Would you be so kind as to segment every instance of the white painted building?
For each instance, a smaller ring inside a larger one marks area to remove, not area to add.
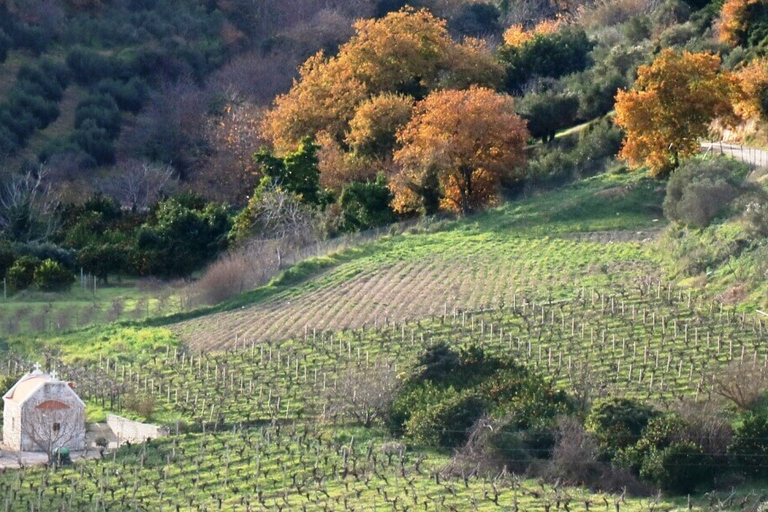
[[[48,374],[42,372],[39,365],[35,365],[35,370],[22,377],[3,397],[4,404],[3,421],[3,443],[8,449],[22,451],[40,451],[49,452],[57,448],[66,447],[72,450],[81,450],[85,448],[85,405],[75,392],[73,384],[58,380],[55,372]]]

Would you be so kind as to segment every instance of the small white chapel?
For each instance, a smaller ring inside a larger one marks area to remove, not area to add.
[[[49,374],[41,371],[40,365],[36,364],[33,371],[23,376],[3,397],[3,443],[7,449],[19,451],[42,451],[47,452],[64,447],[74,450],[81,450],[85,448],[85,405],[75,391],[73,383],[58,380],[55,370]]]

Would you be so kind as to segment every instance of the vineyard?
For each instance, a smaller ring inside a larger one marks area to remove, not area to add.
[[[28,467],[0,473],[0,507],[4,510],[432,510],[595,511],[758,508],[763,498],[747,487],[732,493],[730,489],[673,500],[654,493],[641,498],[620,492],[607,494],[524,477],[504,467],[491,472],[456,463],[450,451],[413,444],[391,429],[358,427],[329,406],[329,398],[351,373],[379,374],[384,368],[407,380],[424,350],[441,342],[453,347],[475,345],[492,355],[521,362],[560,389],[585,402],[608,396],[634,398],[669,411],[681,402],[711,403],[715,376],[726,366],[761,372],[768,366],[767,323],[761,316],[725,306],[700,289],[684,289],[665,279],[649,248],[656,233],[652,211],[635,217],[623,214],[650,196],[627,177],[612,177],[569,191],[571,203],[558,193],[533,199],[458,223],[433,223],[329,256],[302,280],[285,277],[221,307],[191,313],[194,317],[175,324],[172,317],[112,325],[65,333],[46,339],[17,338],[10,343],[18,354],[44,355],[46,366],[75,381],[94,421],[102,421],[106,411],[170,426],[170,437],[108,452],[101,459],[58,468]],[[636,190],[604,201],[601,211],[583,210],[581,205],[599,190],[614,190],[617,181]],[[0,375],[15,376],[24,371],[29,361],[9,354],[0,359]],[[549,232],[541,233],[537,219],[549,217]]]
[[[1,476],[5,510],[151,509],[162,507],[198,510],[234,509],[401,510],[417,507],[428,510],[475,509],[549,510],[554,502],[571,503],[571,508],[670,509],[659,498],[621,502],[619,497],[539,485],[504,472],[496,476],[453,474],[446,455],[412,449],[377,430],[353,429],[325,411],[322,397],[351,366],[373,369],[382,364],[395,365],[397,371],[406,373],[424,347],[437,341],[478,344],[488,351],[522,360],[553,377],[559,388],[577,389],[587,380],[596,393],[633,396],[667,403],[686,396],[702,402],[710,399],[713,372],[731,361],[762,368],[768,364],[765,323],[751,315],[739,313],[680,291],[661,281],[641,280],[635,286],[610,290],[582,289],[571,300],[537,300],[514,293],[509,303],[484,310],[447,310],[416,322],[381,321],[360,329],[333,332],[310,329],[291,339],[262,343],[239,337],[226,352],[196,352],[169,345],[133,355],[97,356],[72,364],[59,364],[64,373],[94,376],[80,388],[87,401],[121,412],[126,396],[153,396],[157,403],[155,418],[176,427],[169,439],[123,449],[104,460],[54,472],[33,468]],[[7,361],[0,372],[14,374],[17,362]]]
[[[632,176],[600,176],[560,191],[511,204],[457,225],[436,224],[414,233],[391,237],[361,248],[359,252],[296,286],[270,288],[270,294],[252,303],[237,302],[229,311],[180,323],[173,327],[183,341],[196,350],[219,350],[233,346],[235,336],[258,342],[303,334],[305,327],[320,330],[340,330],[360,327],[389,319],[407,321],[458,309],[482,309],[491,304],[509,304],[515,293],[569,298],[582,287],[609,288],[620,284],[630,286],[633,279],[650,275],[661,277],[656,259],[647,245],[655,236],[654,227],[660,196],[655,184]],[[600,197],[600,204],[592,206],[595,197]]]

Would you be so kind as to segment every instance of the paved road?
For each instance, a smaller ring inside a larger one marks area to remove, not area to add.
[[[768,166],[768,151],[743,146],[735,144],[730,144],[718,142],[712,143],[702,143],[701,148],[703,153],[719,155],[718,154],[730,155],[735,159],[752,165],[756,167]]]

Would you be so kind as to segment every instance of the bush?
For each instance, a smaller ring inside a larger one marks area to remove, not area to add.
[[[485,400],[470,392],[460,394],[456,394],[429,407],[422,408],[414,413],[406,424],[406,430],[408,434],[414,441],[428,445],[446,447],[457,447],[467,442],[469,432],[472,427],[485,413],[488,405]]]
[[[225,207],[213,203],[206,204],[202,198],[196,197],[192,199],[179,196],[158,203],[151,215],[150,220],[139,228],[132,261],[136,270],[143,275],[154,275],[166,277],[185,276],[209,262],[227,247],[227,234],[231,229],[232,221]]]
[[[138,394],[134,395],[131,395],[125,398],[125,408],[136,413],[147,420],[151,420],[156,408],[156,399],[153,395]]]
[[[71,287],[75,280],[73,273],[53,260],[47,259],[40,264],[34,271],[33,280],[35,284],[40,290],[47,291],[68,291]]]
[[[94,125],[106,131],[110,138],[115,138],[120,131],[121,119],[120,111],[115,99],[111,96],[104,94],[92,94],[79,103],[76,108],[75,115],[75,128],[79,129],[88,121],[92,121]]]
[[[710,483],[716,474],[716,470],[713,459],[698,446],[689,442],[675,443],[664,449],[659,451],[654,450],[646,459],[640,472],[641,477],[650,481],[668,491],[680,494],[689,494],[699,485]]]
[[[148,85],[140,78],[134,77],[127,81],[123,81],[111,78],[103,80],[97,84],[95,91],[100,95],[106,95],[113,98],[120,110],[135,113],[139,111],[148,97],[149,91]]]
[[[757,413],[749,413],[743,417],[741,422],[735,429],[732,442],[728,448],[728,452],[734,463],[750,476],[768,477],[768,415]]]
[[[67,84],[67,75],[59,73],[60,68],[55,64],[49,61],[45,61],[44,65],[39,68],[33,68],[25,65],[21,67],[18,73],[15,88],[25,92],[31,95],[37,95],[49,100],[58,101],[62,98],[64,89]]]
[[[339,204],[341,211],[344,231],[356,231],[368,229],[393,223],[398,218],[390,206],[392,195],[383,175],[379,175],[375,181],[366,183],[352,182],[344,187],[339,198]]]
[[[6,61],[8,55],[8,51],[12,48],[12,41],[10,37],[0,28],[0,64]]]
[[[612,398],[603,400],[595,404],[588,417],[586,423],[587,427],[597,438],[601,451],[611,458],[615,456],[619,450],[635,444],[640,438],[648,423],[656,414],[652,407],[641,404],[626,398]]]
[[[519,114],[528,121],[528,128],[532,137],[540,139],[545,142],[554,140],[557,131],[573,125],[577,115],[580,101],[574,96],[567,94],[561,94],[550,92],[528,94],[517,102],[517,109]]]
[[[742,192],[740,175],[745,174],[745,166],[732,160],[723,158],[704,161],[696,159],[689,160],[681,165],[670,177],[663,206],[665,216],[671,221],[694,227],[706,227],[714,219],[730,206],[732,202]]]
[[[115,163],[115,150],[113,141],[107,130],[99,126],[91,119],[86,119],[79,128],[73,131],[72,136],[72,140],[81,150],[89,155],[93,158],[97,165],[107,165]]]
[[[34,281],[34,275],[36,267],[40,264],[40,260],[36,258],[28,256],[21,256],[16,260],[7,273],[8,286],[12,289],[18,291],[28,288]]]
[[[78,47],[70,51],[66,58],[67,64],[72,71],[75,79],[80,85],[89,85],[94,84],[106,78],[112,77],[116,72],[115,66],[111,60],[95,51]]]

